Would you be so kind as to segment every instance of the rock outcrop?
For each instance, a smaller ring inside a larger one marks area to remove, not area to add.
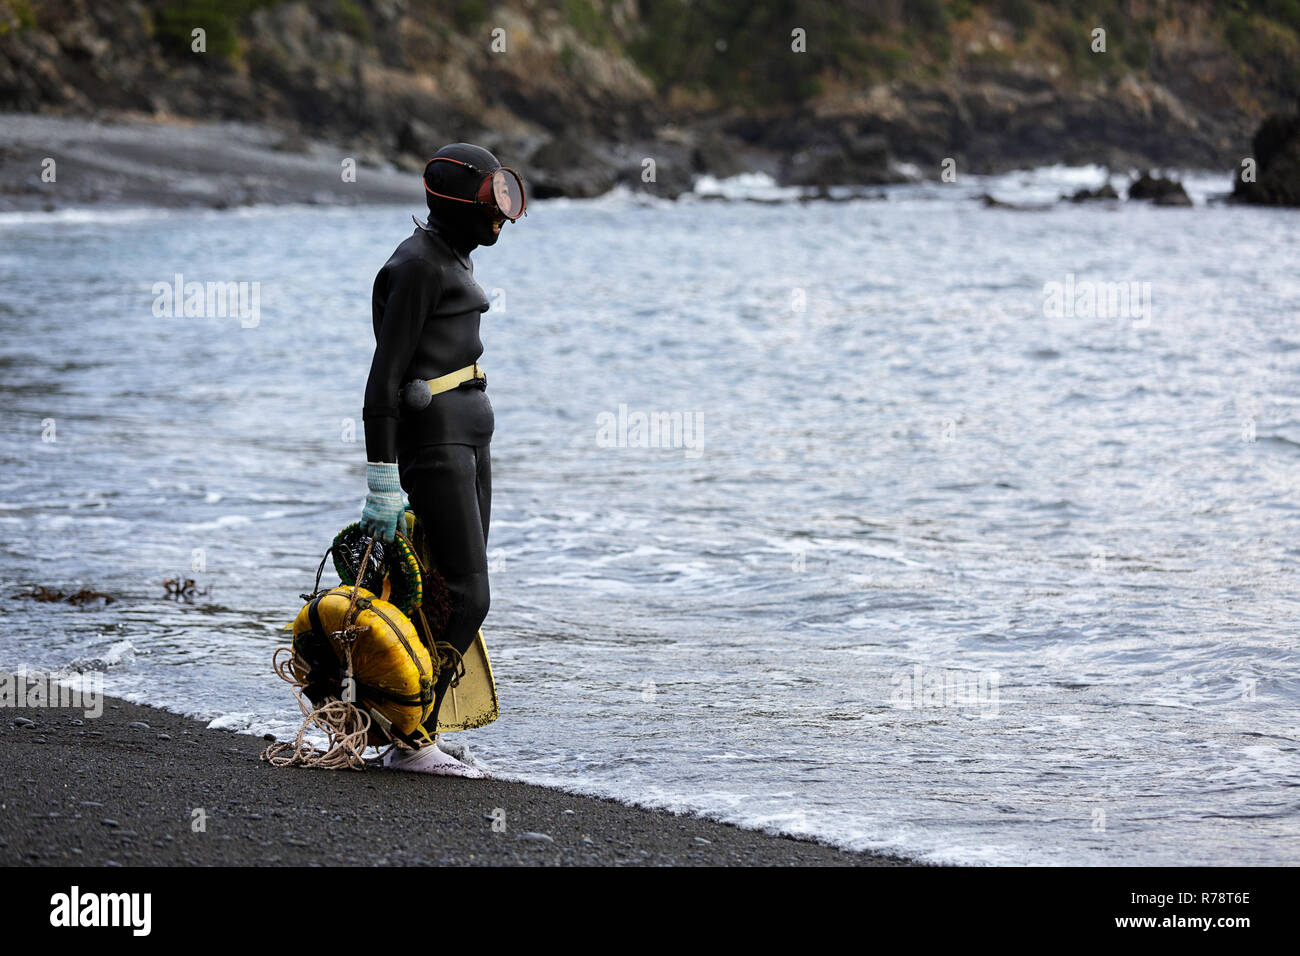
[[[1152,174],[1145,170],[1142,175],[1129,186],[1128,195],[1129,200],[1151,200],[1155,205],[1176,206],[1193,206],[1192,202],[1181,183],[1174,179]]]
[[[1116,200],[1120,198],[1118,193],[1110,183],[1106,183],[1095,189],[1081,188],[1067,198],[1072,202],[1077,203],[1102,200]]]
[[[1235,201],[1269,205],[1300,206],[1300,102],[1296,113],[1288,115],[1273,115],[1266,118],[1252,140],[1254,167],[1253,174],[1248,174],[1245,168],[1239,169],[1232,196]]]

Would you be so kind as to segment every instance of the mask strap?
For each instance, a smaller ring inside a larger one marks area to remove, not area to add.
[[[422,178],[426,191],[432,195],[447,199],[474,204],[482,204],[477,198],[471,199],[466,199],[437,192],[428,187],[427,178],[428,169],[433,163],[441,161],[456,163],[476,173],[482,172],[472,164],[449,157],[434,157],[426,163],[425,172]],[[477,197],[478,188],[475,192]]]

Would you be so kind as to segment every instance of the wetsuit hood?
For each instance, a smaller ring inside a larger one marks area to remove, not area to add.
[[[448,158],[475,166],[478,172],[452,162],[430,162],[426,167],[424,176],[426,201],[429,209],[428,228],[437,233],[464,254],[481,245],[494,245],[500,233],[493,229],[493,214],[481,206],[433,195],[429,190],[472,201],[484,175],[502,167],[499,161],[487,148],[465,143],[453,143],[440,148],[433,158]]]

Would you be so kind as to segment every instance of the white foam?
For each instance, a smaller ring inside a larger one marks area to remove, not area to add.
[[[758,199],[762,200],[785,199],[797,199],[804,191],[799,187],[787,187],[779,186],[771,175],[761,172],[751,172],[725,178],[719,178],[709,175],[702,175],[694,182],[693,193],[699,197],[720,197],[731,200]]]
[[[78,657],[68,664],[68,668],[75,671],[104,671],[116,669],[129,669],[136,661],[137,649],[131,640],[123,640],[112,643],[102,655]]]

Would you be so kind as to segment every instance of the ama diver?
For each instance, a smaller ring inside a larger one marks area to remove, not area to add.
[[[491,502],[490,444],[495,420],[479,360],[483,352],[479,322],[490,303],[474,277],[470,253],[478,247],[496,245],[504,223],[518,221],[527,203],[521,178],[483,147],[457,142],[440,149],[426,165],[423,176],[428,216],[397,248],[376,276],[372,296],[372,320],[376,344],[365,392],[363,412],[367,489],[361,524],[363,533],[392,543],[395,531],[405,531],[403,490],[423,530],[430,563],[446,584],[452,610],[442,638],[462,654],[468,650],[489,610],[487,545]],[[383,764],[394,769],[474,778],[484,775],[436,747],[437,715],[453,675],[448,667],[435,683],[433,709],[423,725],[431,736],[418,750],[389,749]]]

